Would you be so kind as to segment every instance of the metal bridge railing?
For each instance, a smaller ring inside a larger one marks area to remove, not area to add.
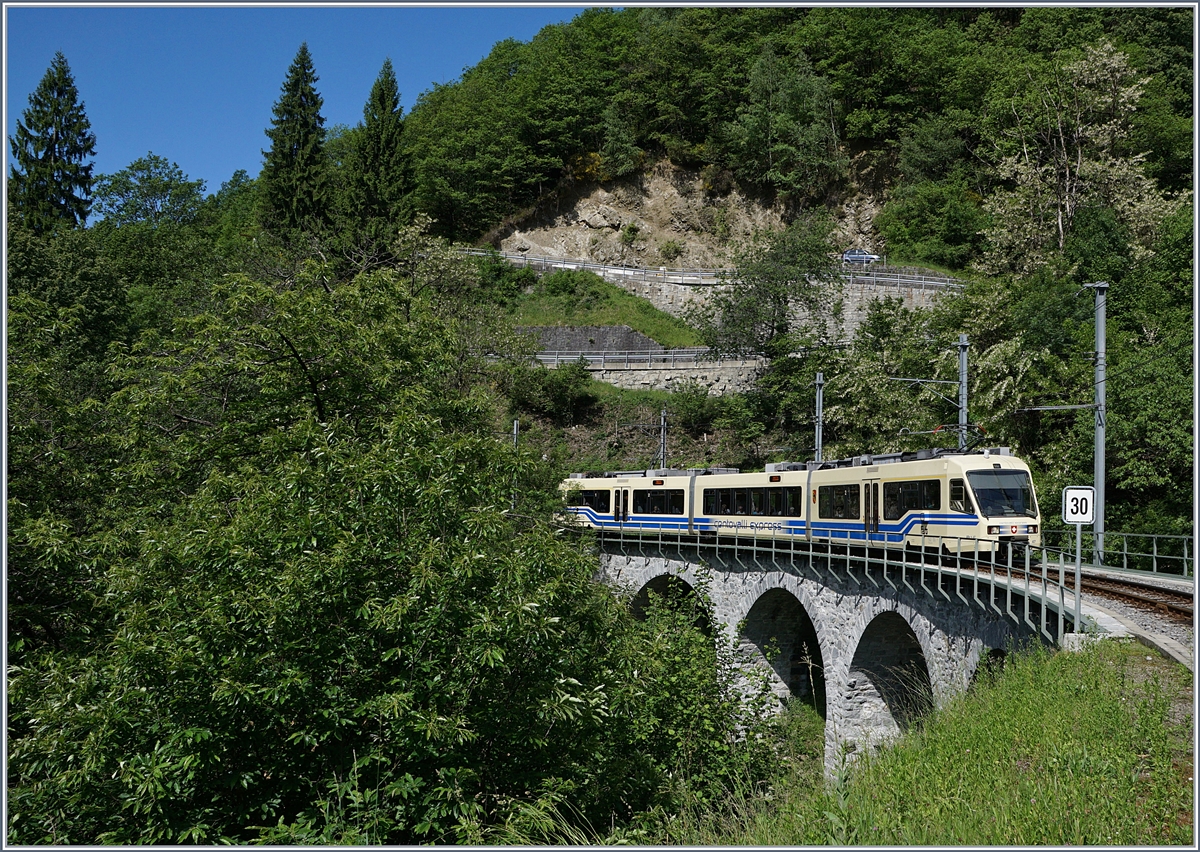
[[[849,269],[844,265],[842,277],[851,282],[865,282],[873,286],[884,286],[892,288],[902,288],[939,291],[948,289],[957,290],[962,288],[962,283],[953,278],[901,272],[870,266],[863,269]]]
[[[537,353],[536,358],[544,364],[554,367],[575,362],[581,359],[585,360],[590,368],[607,369],[667,369],[699,366],[703,361],[706,365],[719,366],[753,366],[762,362],[757,358],[735,358],[707,359],[709,350],[706,346],[676,349],[628,351],[544,351]]]
[[[603,277],[611,276],[633,281],[662,283],[667,282],[695,286],[710,286],[722,283],[734,271],[720,269],[659,267],[655,268],[605,264],[589,261],[535,256],[519,253],[464,249],[463,253],[476,256],[498,255],[514,266],[542,271],[563,270],[582,270],[591,271]]]
[[[596,531],[601,541],[616,545],[623,553],[678,550],[682,556],[710,552],[712,561],[737,564],[744,571],[744,559],[766,559],[790,564],[795,572],[824,582],[831,579],[865,589],[907,591],[969,606],[976,606],[1008,619],[1055,644],[1061,644],[1063,635],[1075,629],[1076,591],[1065,582],[1074,576],[1073,556],[1052,548],[1007,548],[997,554],[993,541],[936,536],[922,537],[920,549],[888,548],[847,539],[814,541],[792,534],[759,530],[753,535],[734,529],[716,536],[689,534],[676,523],[640,524],[637,532],[615,529]]]
[[[1192,536],[1123,533],[1106,531],[1103,536],[1103,552],[1099,549],[1094,532],[1082,532],[1082,559],[1092,565],[1185,577],[1195,577],[1194,556],[1195,550]],[[1053,544],[1074,558],[1076,530],[1043,530],[1042,534],[1044,542]]]
[[[711,286],[732,282],[737,270],[729,269],[701,268],[643,267],[606,264],[588,261],[538,256],[509,252],[494,252],[476,249],[463,249],[462,253],[474,256],[497,255],[515,266],[541,271],[564,270],[587,270],[610,280],[618,278],[624,281],[650,283],[670,283],[688,286]],[[889,268],[885,265],[871,265],[863,266],[842,264],[840,274],[846,281],[865,282],[874,286],[928,290],[959,289],[963,285],[957,279]]]

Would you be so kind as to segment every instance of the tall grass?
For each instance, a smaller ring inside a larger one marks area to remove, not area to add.
[[[633,295],[589,272],[581,271],[560,271],[543,277],[531,290],[516,297],[511,304],[513,324],[519,326],[614,326],[625,325],[644,334],[664,347],[677,348],[701,345],[698,332],[679,319],[657,309],[647,300]]]
[[[1110,640],[1076,655],[1038,650],[1011,656],[1001,673],[984,675],[970,692],[934,714],[899,741],[854,765],[835,785],[816,783],[813,766],[794,765],[777,779],[768,798],[736,795],[720,810],[682,814],[663,829],[663,842],[715,845],[955,845],[1098,844],[1103,845],[1194,844],[1191,720],[1178,714],[1192,675],[1184,669],[1146,654],[1142,647]]]

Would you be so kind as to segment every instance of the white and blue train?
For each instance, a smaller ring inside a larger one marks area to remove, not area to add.
[[[881,455],[866,455],[830,462],[785,462],[767,465],[765,471],[743,473],[734,468],[674,469],[573,474],[561,484],[567,510],[585,525],[600,530],[633,534],[718,536],[789,537],[815,542],[886,547],[934,547],[945,552],[1007,552],[1011,544],[1039,547],[1041,521],[1028,466],[1004,447],[968,452],[943,449]]]

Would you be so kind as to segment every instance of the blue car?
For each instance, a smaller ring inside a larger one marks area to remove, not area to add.
[[[855,248],[844,251],[842,255],[842,263],[856,263],[869,264],[881,260],[880,256],[869,252],[863,249]]]

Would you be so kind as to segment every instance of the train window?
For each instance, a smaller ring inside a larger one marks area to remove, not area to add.
[[[765,489],[761,488],[754,488],[749,489],[750,503],[750,515],[763,515],[767,514]]]
[[[800,517],[803,515],[804,503],[804,487],[789,487],[785,489],[787,509],[786,514],[790,517]]]
[[[858,484],[846,485],[822,486],[818,488],[818,514],[819,518],[836,519],[858,519],[860,515],[860,490]]]
[[[768,489],[768,515],[775,517],[783,516],[786,514],[784,489],[779,487],[773,487]]]
[[[749,504],[747,489],[742,488],[733,489],[732,498],[731,514],[740,515],[744,515],[748,514]]]
[[[922,480],[918,481],[890,482],[883,484],[884,520],[897,520],[910,511],[939,510],[941,505],[941,480]]]
[[[567,506],[587,506],[600,513],[609,513],[611,492],[607,490],[572,490],[567,492]]]
[[[763,488],[737,488],[704,489],[702,496],[704,514],[709,515],[753,515],[779,517],[801,517],[803,512],[804,489],[800,487],[767,487]]]
[[[662,489],[658,490],[633,490],[633,498],[632,511],[636,514],[665,514],[680,515],[684,514],[684,498],[682,489]]]
[[[922,509],[927,510],[936,511],[941,509],[941,480],[923,480],[920,485],[921,491]]]
[[[967,472],[967,477],[979,505],[980,514],[990,517],[1037,517],[1038,513],[1029,474],[1022,470],[982,470]]]
[[[949,508],[951,511],[960,512],[968,514],[974,514],[974,508],[970,497],[967,491],[964,479],[951,479],[949,485]]]
[[[669,489],[666,492],[667,505],[664,513],[672,515],[681,515],[685,514],[684,503],[684,493],[682,489]]]

